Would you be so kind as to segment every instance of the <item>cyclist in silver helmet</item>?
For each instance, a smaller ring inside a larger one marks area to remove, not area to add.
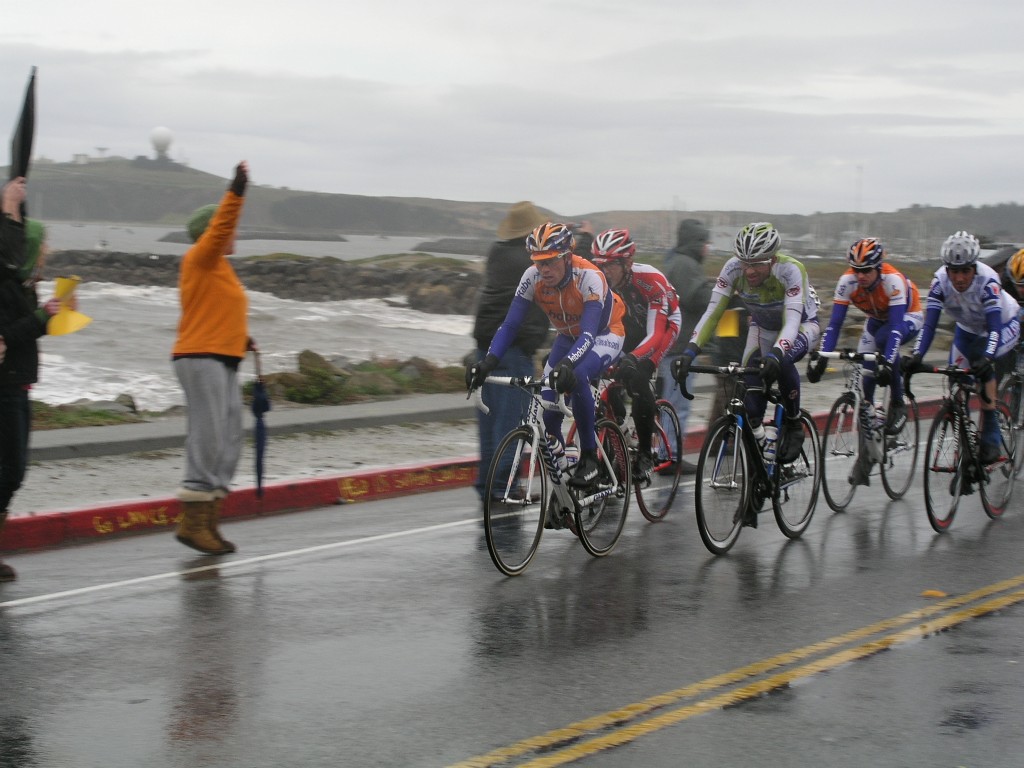
[[[777,229],[768,222],[754,222],[743,227],[737,235],[734,246],[734,256],[725,263],[714,285],[710,304],[697,324],[689,343],[672,372],[677,382],[685,381],[691,363],[711,337],[732,296],[737,296],[750,312],[750,326],[742,361],[744,366],[762,365],[762,377],[766,386],[778,380],[786,415],[779,450],[780,461],[787,463],[798,459],[803,440],[803,430],[799,419],[800,401],[800,376],[796,365],[819,340],[820,330],[817,314],[819,302],[802,264],[790,256],[780,253],[781,239]],[[758,434],[766,407],[764,391],[748,390],[745,406]],[[747,386],[759,383],[755,377]]]
[[[1000,453],[999,423],[996,411],[996,387],[995,362],[1013,351],[1020,337],[1019,304],[1000,286],[1000,276],[994,269],[979,261],[981,249],[978,239],[967,231],[958,231],[946,239],[940,251],[943,264],[934,274],[926,301],[924,323],[912,355],[905,359],[905,369],[915,369],[930,348],[941,312],[946,310],[956,323],[948,362],[961,368],[970,368],[983,384],[988,403],[982,398],[981,459],[985,464],[998,460]]]

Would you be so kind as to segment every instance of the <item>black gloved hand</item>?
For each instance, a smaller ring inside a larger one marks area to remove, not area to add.
[[[992,360],[986,356],[983,356],[971,365],[971,372],[981,382],[987,382],[992,376],[994,372],[994,368]]]
[[[628,355],[630,361],[625,370],[622,370],[621,378],[628,392],[633,396],[642,395],[644,391],[651,392],[650,382],[655,370],[655,365],[650,359],[636,360],[632,355]]]
[[[695,343],[690,342],[679,358],[674,361],[671,366],[671,373],[676,382],[681,385],[685,382],[689,374],[689,370],[694,360],[701,350]]]
[[[616,378],[628,384],[636,374],[637,368],[637,360],[635,356],[631,354],[626,354],[618,361],[617,366]]]
[[[778,378],[781,371],[781,361],[784,355],[781,349],[777,347],[773,347],[770,353],[765,356],[762,361],[762,369],[761,374],[766,388],[770,387]]]
[[[565,394],[572,391],[575,387],[577,382],[576,376],[572,364],[567,360],[562,360],[552,371],[552,383],[555,390],[558,394]]]
[[[918,353],[914,353],[908,356],[901,357],[901,371],[905,374],[914,372],[921,366],[922,356]]]
[[[810,383],[819,383],[827,367],[827,359],[816,357],[809,362],[806,375],[807,379]]]
[[[646,383],[650,381],[654,375],[656,370],[656,365],[651,359],[647,358],[637,362],[636,369],[636,378],[642,383]]]
[[[243,161],[236,166],[234,178],[229,188],[233,192],[239,196],[244,196],[245,191],[248,180],[248,170],[247,163]]]
[[[488,353],[482,360],[467,367],[465,378],[467,390],[472,391],[483,385],[488,375],[497,367],[499,360],[496,356]]]
[[[876,384],[881,387],[888,387],[892,381],[892,366],[885,360],[878,360],[875,376]]]

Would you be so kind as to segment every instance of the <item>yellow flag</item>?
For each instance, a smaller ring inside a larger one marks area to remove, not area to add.
[[[77,276],[56,277],[54,295],[60,302],[60,308],[57,314],[50,318],[47,325],[47,334],[53,336],[74,333],[91,323],[91,318],[71,308],[70,304],[74,293],[81,279]]]

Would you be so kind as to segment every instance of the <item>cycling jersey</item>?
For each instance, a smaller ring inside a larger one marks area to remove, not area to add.
[[[702,348],[710,339],[732,295],[736,295],[750,312],[751,325],[769,331],[778,332],[774,343],[787,352],[792,348],[803,323],[817,323],[818,302],[801,263],[787,255],[779,253],[769,275],[760,286],[750,286],[744,275],[744,262],[735,257],[730,258],[723,267],[712,290],[711,302],[696,326],[691,341]]]
[[[900,345],[921,326],[923,319],[919,292],[915,284],[890,264],[883,263],[876,281],[866,289],[861,287],[852,268],[847,269],[839,279],[834,292],[832,313],[829,324],[824,333],[821,349],[827,352],[834,351],[848,308],[852,304],[869,316],[864,328],[871,330],[858,351],[874,351],[873,335],[881,326],[887,325],[890,329],[883,354],[889,362],[893,363]]]
[[[638,360],[648,359],[657,366],[678,335],[681,321],[678,297],[664,274],[653,266],[634,263],[628,283],[617,292],[623,300],[626,312],[624,319],[626,338],[624,351],[629,352]]]
[[[1015,300],[1001,288],[999,275],[990,267],[978,261],[974,278],[965,291],[959,292],[952,285],[945,266],[941,267],[935,272],[927,298],[924,324],[915,353],[923,356],[928,350],[933,339],[940,314],[944,309],[955,320],[957,328],[968,334],[986,337],[983,355],[994,359],[1004,346],[1003,329],[1018,318],[1019,306]]]
[[[529,267],[524,273],[504,321],[495,334],[487,353],[500,359],[514,340],[519,327],[534,302],[546,313],[557,333],[545,369],[546,374],[564,359],[573,365],[578,380],[571,397],[572,410],[578,424],[582,450],[593,450],[596,444],[594,431],[595,405],[590,382],[619,357],[625,332],[622,320],[626,310],[620,297],[609,289],[603,273],[592,263],[574,254],[564,280],[557,286],[549,287],[544,283],[536,266]],[[557,410],[544,412],[546,430],[553,435],[561,435],[562,414]],[[554,391],[546,387],[542,396],[547,400],[555,400]]]

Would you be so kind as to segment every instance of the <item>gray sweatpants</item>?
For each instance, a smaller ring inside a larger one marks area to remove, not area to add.
[[[210,492],[222,489],[226,492],[235,473],[241,452],[242,432],[241,414],[242,406],[237,372],[214,358],[180,358],[174,361],[174,368],[185,394],[187,409],[186,464],[183,487],[190,490]]]

